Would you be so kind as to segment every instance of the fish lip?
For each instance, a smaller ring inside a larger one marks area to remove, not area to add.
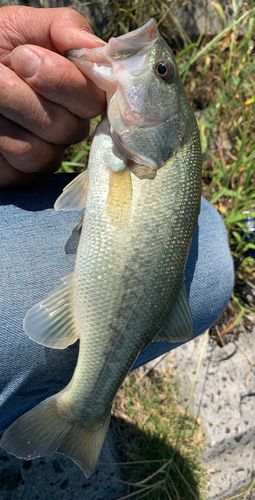
[[[108,45],[109,49],[111,44],[114,49],[114,45],[118,46],[123,43],[124,47],[131,40],[133,45],[140,49],[144,46],[153,41],[155,42],[158,38],[160,36],[158,31],[157,24],[156,20],[152,17],[146,24],[139,28],[116,38],[114,37],[110,38]]]

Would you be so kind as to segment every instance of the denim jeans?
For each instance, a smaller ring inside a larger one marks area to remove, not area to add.
[[[39,345],[28,338],[23,330],[23,320],[28,310],[47,295],[47,293],[60,284],[60,279],[73,270],[79,235],[76,227],[82,216],[82,212],[54,212],[53,205],[65,185],[73,178],[73,174],[55,174],[41,179],[37,186],[21,190],[0,191],[0,249],[1,253],[0,270],[0,319],[0,431],[5,429],[17,418],[47,397],[63,389],[70,380],[76,365],[78,349],[77,343],[64,350],[55,350]],[[232,291],[234,278],[233,265],[230,253],[226,231],[220,216],[210,204],[202,198],[201,212],[196,233],[193,240],[185,272],[190,305],[194,321],[194,337],[202,333],[214,323],[226,307]],[[178,346],[178,343],[154,342],[138,356],[133,369]]]

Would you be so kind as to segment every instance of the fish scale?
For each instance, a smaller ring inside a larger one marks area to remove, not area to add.
[[[62,284],[28,312],[24,322],[24,330],[34,341],[52,348],[62,349],[79,339],[79,355],[72,379],[63,391],[45,400],[13,423],[3,436],[1,444],[10,453],[29,459],[58,452],[67,456],[77,463],[88,477],[93,473],[108,429],[112,402],[118,389],[139,353],[153,341],[185,341],[192,337],[193,323],[184,281],[184,269],[199,213],[201,182],[201,150],[197,124],[181,82],[171,49],[159,35],[155,20],[150,20],[145,26],[131,33],[109,41],[107,46],[70,52],[68,56],[81,71],[107,92],[108,111],[97,128],[91,147],[88,170],[80,175],[67,186],[55,204],[55,210],[73,210],[86,207],[74,271],[64,279]]]

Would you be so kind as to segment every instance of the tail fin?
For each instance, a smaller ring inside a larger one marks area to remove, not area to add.
[[[58,395],[54,395],[41,403],[15,421],[6,431],[3,436],[0,444],[6,451],[20,458],[31,459],[42,456],[51,455],[55,452],[65,455],[74,461],[83,470],[86,477],[90,477],[93,473],[101,451],[108,428],[110,419],[110,413],[103,424],[95,430],[71,423],[61,416],[61,412],[57,409]]]

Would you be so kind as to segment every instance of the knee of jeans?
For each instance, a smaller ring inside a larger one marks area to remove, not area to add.
[[[189,296],[190,305],[194,321],[194,336],[199,335],[215,323],[222,313],[227,305],[232,294],[234,283],[234,272],[233,261],[229,247],[227,231],[223,222],[219,214],[210,203],[202,198],[201,213],[199,219],[197,232],[192,243],[198,249],[196,258],[195,248],[191,249],[186,270],[186,284]]]

